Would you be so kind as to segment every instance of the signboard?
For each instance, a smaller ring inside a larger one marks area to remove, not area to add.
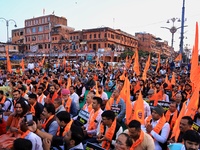
[[[200,135],[200,125],[198,125],[198,124],[194,122],[192,126],[193,130],[197,131]]]
[[[169,108],[170,103],[165,101],[158,101],[158,105],[162,106],[165,111],[167,111]],[[149,105],[152,109],[154,106],[154,101],[152,100],[150,102],[149,100]]]
[[[91,115],[86,111],[81,109],[79,112],[77,120],[83,125],[85,125],[89,119],[89,115]]]

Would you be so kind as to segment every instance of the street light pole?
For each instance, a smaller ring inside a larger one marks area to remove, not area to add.
[[[181,27],[181,31],[180,44],[180,52],[182,55],[183,51],[183,43],[184,35],[183,37],[184,31],[184,29],[185,25],[184,27],[185,17],[185,0],[183,0],[182,13]]]
[[[11,21],[15,23],[14,27],[17,27],[16,22],[15,20],[11,19],[8,20],[2,17],[0,19],[5,21],[6,22],[7,34],[7,44],[9,41],[9,22],[11,22]]]
[[[170,22],[171,19],[172,25],[172,27],[171,28],[165,27],[160,27],[163,28],[167,29],[172,33],[171,46],[171,60],[172,58],[172,50],[174,49],[173,45],[174,39],[174,35],[178,29],[182,28],[180,27],[175,27],[174,25],[176,21],[179,22],[180,22],[180,19],[178,18],[172,18],[167,21],[167,23],[171,23]]]

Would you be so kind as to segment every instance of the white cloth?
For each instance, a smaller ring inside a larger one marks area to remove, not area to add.
[[[28,68],[30,70],[34,69],[34,63],[28,63],[27,69]]]
[[[32,150],[43,150],[42,143],[42,141],[40,137],[34,133],[32,132],[31,132],[24,138],[30,140],[32,144]]]
[[[158,142],[164,143],[166,142],[169,135],[170,129],[169,123],[165,123],[162,129],[161,134],[157,134],[156,132],[152,130],[151,133],[152,137],[156,140],[154,140],[155,146],[155,150],[162,150],[162,149]],[[160,120],[154,121],[152,120],[151,124],[153,128],[156,126],[159,121]]]
[[[106,92],[103,92],[101,96],[102,100],[105,101],[103,100],[108,100],[108,96]]]
[[[79,100],[79,95],[78,97],[77,93],[74,92],[74,93],[70,95],[70,99],[71,97],[72,101],[76,102],[75,103],[78,111],[80,109]]]

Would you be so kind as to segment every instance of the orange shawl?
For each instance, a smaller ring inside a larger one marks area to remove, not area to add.
[[[158,134],[159,134],[163,127],[166,122],[166,117],[165,119],[164,114],[159,120],[159,121],[153,129],[153,131],[154,131]],[[148,124],[151,124],[152,115],[151,115],[147,118],[146,122],[146,126]]]
[[[35,108],[34,108],[36,104],[36,101],[33,105],[29,105],[31,106],[31,110],[30,110],[33,115],[35,116]]]
[[[1,99],[0,104],[4,104],[5,100],[6,100],[6,96],[3,96],[2,101]]]
[[[54,103],[54,101],[58,96],[57,92],[54,92],[53,96],[51,97],[53,98],[50,98],[50,94],[48,94],[47,98],[49,101],[49,102]],[[50,99],[51,100],[49,100],[49,99]]]
[[[111,141],[112,141],[112,138],[114,134],[116,127],[117,122],[116,119],[115,119],[112,124],[110,128],[108,128],[105,134],[105,137]],[[106,149],[107,150],[111,149],[110,148],[110,142],[104,141],[102,141],[102,147]],[[103,134],[104,132],[104,126],[101,122],[100,129],[100,133]]]
[[[134,150],[139,144],[141,144],[144,139],[144,133],[141,129],[141,131],[139,139],[136,140],[132,145],[130,149],[130,150]]]
[[[86,110],[87,107],[89,114],[91,112],[93,108],[92,109],[92,104],[91,104],[88,106],[87,102],[83,107],[83,108],[81,109]]]
[[[178,113],[177,109],[174,113],[170,123],[170,129],[172,130],[175,123],[178,117]],[[166,121],[169,122],[171,114],[172,113],[168,110],[165,115]]]
[[[48,123],[54,116],[55,115],[51,115],[48,119],[48,121],[47,119],[43,125],[42,124],[43,129],[45,129],[47,124],[48,124]]]
[[[99,113],[99,111],[102,109],[99,108],[95,113],[93,108],[92,111],[91,111],[89,120],[88,125],[88,130],[92,130],[96,128],[96,124],[95,121]],[[93,136],[91,135],[90,135],[88,136]]]
[[[70,129],[73,122],[73,119],[71,119],[69,123],[65,126],[64,131],[62,134],[63,138],[66,134]],[[60,132],[60,126],[58,129],[57,136],[59,136]]]
[[[114,98],[110,98],[106,105],[105,110],[111,110],[111,106],[112,106],[114,102]],[[120,101],[120,97],[118,97],[116,103],[117,105]]]
[[[25,133],[24,131],[20,138],[23,138],[24,139],[30,132],[28,129]]]
[[[37,101],[42,104],[42,101],[44,97],[44,94],[42,94],[38,97]]]
[[[70,97],[68,97],[68,99],[65,105],[65,108],[68,113],[70,113],[70,109],[72,101]],[[63,102],[64,104],[64,101]]]

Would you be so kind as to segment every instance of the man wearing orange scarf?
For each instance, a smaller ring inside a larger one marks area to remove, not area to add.
[[[155,150],[165,150],[167,147],[166,142],[168,138],[170,130],[169,122],[168,124],[164,116],[164,109],[159,105],[158,105],[152,109],[152,115],[147,117],[145,121],[146,121],[146,132],[152,136],[154,140],[155,146]]]
[[[57,92],[55,90],[55,86],[51,85],[50,88],[49,93],[46,98],[45,101],[45,103],[53,103],[54,101],[58,96]]]
[[[125,109],[126,109],[124,100],[120,97],[120,93],[119,89],[115,89],[112,94],[111,98],[108,101],[106,105],[105,110],[112,110],[115,114],[118,122],[121,122],[122,120],[125,116]]]
[[[26,122],[25,123],[25,119],[23,119],[20,123],[20,130],[23,132],[20,138],[26,139],[31,141],[32,145],[32,150],[41,150],[43,149],[42,144],[41,138],[39,136],[32,132],[28,130],[28,126]],[[21,144],[23,144],[22,142]]]
[[[55,108],[53,104],[51,103],[47,104],[45,104],[42,114],[45,119],[44,123],[41,125],[42,124],[38,124],[39,129],[44,129],[44,131],[53,135],[57,135],[56,134],[58,128],[58,124],[56,120],[54,114],[55,116]]]
[[[35,94],[30,94],[29,97],[28,101],[30,105],[32,114],[39,120],[40,120],[40,116],[42,113],[43,109],[43,105],[42,104],[37,102],[37,95]]]
[[[86,125],[85,124],[85,129],[84,131],[86,135],[85,139],[86,139],[83,143],[84,145],[87,141],[91,142],[95,141],[96,143],[96,137],[95,137],[97,133],[97,128],[98,126],[101,122],[101,115],[103,112],[101,108],[102,100],[100,97],[94,97],[92,101],[92,108],[93,108],[90,114],[90,116],[88,121]]]
[[[97,141],[102,144],[100,145],[107,150],[111,149],[109,148],[114,148],[115,143],[117,138],[119,134],[123,132],[123,130],[121,126],[116,120],[115,114],[114,112],[110,110],[107,110],[103,112],[101,116],[102,118],[102,122],[98,128],[97,133]]]
[[[148,134],[142,131],[141,128],[141,124],[140,122],[136,120],[132,120],[128,125],[128,130],[126,130],[123,132],[130,134],[128,135],[132,138],[133,142],[132,146],[131,146],[130,150],[154,150],[155,148],[154,141],[152,137]]]

